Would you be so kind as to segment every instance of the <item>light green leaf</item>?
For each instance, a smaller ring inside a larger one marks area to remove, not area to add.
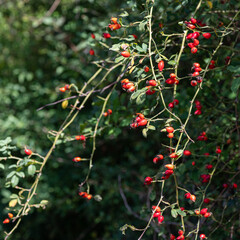
[[[13,188],[14,187],[18,184],[19,180],[20,179],[16,176],[13,176],[11,180],[11,184]]]
[[[36,170],[36,169],[35,165],[29,165],[28,168],[28,174],[31,175],[31,176],[35,174]]]

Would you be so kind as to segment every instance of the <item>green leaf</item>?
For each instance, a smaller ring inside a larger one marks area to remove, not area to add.
[[[17,171],[13,171],[9,173],[6,177],[7,178],[11,178],[16,172]]]
[[[29,165],[28,168],[28,174],[31,175],[31,176],[35,174],[36,170],[36,169],[35,165]]]
[[[117,63],[123,60],[125,58],[123,56],[119,56],[121,57],[117,57],[115,60],[115,63]]]
[[[146,128],[145,127],[142,131],[143,136],[146,138],[147,138],[147,133],[148,129]]]
[[[142,46],[143,51],[146,52],[147,50],[147,46],[148,48],[147,44],[143,43]]]
[[[144,92],[144,94],[146,90],[145,89],[141,89],[139,90],[138,90],[131,95],[130,100],[133,100],[137,98],[140,94]]]
[[[178,215],[177,211],[175,209],[171,209],[171,213],[172,217],[176,218]]]
[[[149,194],[151,195],[149,196],[151,201],[154,201],[156,198],[156,193],[157,192],[153,191]]]
[[[12,140],[10,137],[8,137],[4,140],[0,140],[0,146],[4,146],[9,144]]]
[[[152,125],[149,125],[147,128],[151,130],[156,130],[156,127]]]
[[[1,162],[0,164],[0,168],[5,169],[5,167]]]
[[[240,86],[240,78],[235,78],[232,83],[231,90],[236,93],[238,89]]]
[[[144,93],[142,94],[141,94],[137,97],[136,102],[137,106],[138,105],[142,104],[145,100],[146,98],[146,94]]]
[[[113,44],[111,48],[109,50],[115,51],[119,51],[120,49],[120,44]]]
[[[17,174],[20,178],[24,178],[25,176],[24,172],[16,172],[16,176]]]
[[[180,209],[176,209],[176,212],[180,215],[184,217],[186,216],[186,213]]]
[[[125,11],[118,16],[123,17],[129,16],[128,12],[126,11]]]
[[[172,60],[168,62],[168,64],[174,66],[172,65],[176,65],[176,62],[173,60]]]
[[[18,184],[19,180],[20,179],[16,176],[13,176],[11,180],[11,184],[13,188],[14,187]]]

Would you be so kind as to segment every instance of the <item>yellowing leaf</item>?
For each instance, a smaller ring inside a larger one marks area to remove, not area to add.
[[[211,1],[206,1],[207,4],[210,9],[214,8],[213,7],[213,5]]]
[[[9,202],[9,207],[15,207],[18,201],[17,199],[14,199]]]

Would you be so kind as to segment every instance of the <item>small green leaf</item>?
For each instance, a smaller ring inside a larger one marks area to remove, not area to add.
[[[14,175],[11,180],[11,184],[13,188],[14,187],[18,184],[19,180],[19,178],[18,177]]]
[[[143,136],[146,138],[147,138],[147,133],[148,129],[146,128],[145,127],[142,131]]]
[[[156,130],[156,127],[152,125],[149,125],[147,128],[151,130]]]
[[[17,171],[13,171],[9,173],[6,177],[7,178],[11,178],[16,172]]]
[[[17,174],[20,178],[24,178],[25,176],[24,172],[16,172],[16,176]]]
[[[28,168],[28,174],[31,175],[31,176],[35,174],[36,170],[36,169],[35,165],[29,165]]]
[[[146,94],[144,93],[142,94],[141,94],[137,97],[136,102],[137,106],[138,105],[142,104],[145,100],[146,98]]]
[[[232,83],[231,90],[236,93],[238,89],[240,86],[240,78],[235,78]]]
[[[180,215],[184,217],[186,216],[186,213],[180,209],[176,209],[176,212]]]
[[[115,63],[117,63],[123,60],[125,58],[122,56],[120,56],[115,59]]]
[[[5,169],[5,166],[4,165],[0,163],[0,168]]]
[[[176,65],[176,62],[173,60],[172,60],[168,62],[168,64],[174,66],[172,65]]]
[[[172,217],[176,218],[178,215],[177,211],[175,209],[171,209],[171,213]]]

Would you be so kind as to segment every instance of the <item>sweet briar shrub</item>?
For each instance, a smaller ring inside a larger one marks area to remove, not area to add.
[[[15,234],[20,239],[18,232],[31,215],[42,214],[46,211],[56,216],[62,212],[56,208],[68,205],[63,211],[75,234],[65,234],[64,239],[204,239],[238,239],[240,235],[239,228],[239,167],[240,147],[239,107],[239,13],[236,1],[191,1],[130,1],[115,7],[111,13],[103,7],[93,6],[90,1],[76,4],[55,2],[47,13],[31,22],[35,46],[31,46],[37,57],[23,72],[24,64],[15,61],[19,68],[15,72],[20,83],[14,90],[18,100],[20,91],[36,94],[25,99],[25,106],[34,112],[22,113],[24,117],[37,119],[46,116],[46,125],[36,128],[38,136],[33,129],[26,129],[27,138],[20,138],[16,141],[14,132],[0,142],[2,177],[6,178],[3,192],[5,209],[2,215],[4,238],[9,240]],[[27,7],[17,6],[23,11],[41,14],[41,7],[32,3]],[[48,216],[39,222],[59,226],[60,218],[52,219]],[[49,239],[64,238],[54,232],[49,235],[41,235]],[[32,109],[28,99],[42,98]],[[4,11],[1,17],[7,29],[8,12]],[[83,223],[80,230],[75,218],[79,215]],[[7,94],[12,85],[8,84],[2,95]],[[32,238],[31,233],[24,233],[24,239]],[[44,80],[44,71],[49,72],[48,78]],[[4,99],[3,103],[8,104],[12,101]],[[13,12],[13,6],[9,5],[8,10]],[[17,24],[16,31],[23,31]],[[31,21],[26,16],[21,20]],[[9,76],[3,71],[5,80]],[[30,47],[23,41],[23,47]],[[36,76],[37,83],[31,80]],[[49,83],[51,76],[55,81]],[[58,179],[63,186],[58,186]],[[54,194],[56,201],[51,201]],[[28,228],[35,222],[31,221]],[[32,209],[39,209],[38,213]]]

